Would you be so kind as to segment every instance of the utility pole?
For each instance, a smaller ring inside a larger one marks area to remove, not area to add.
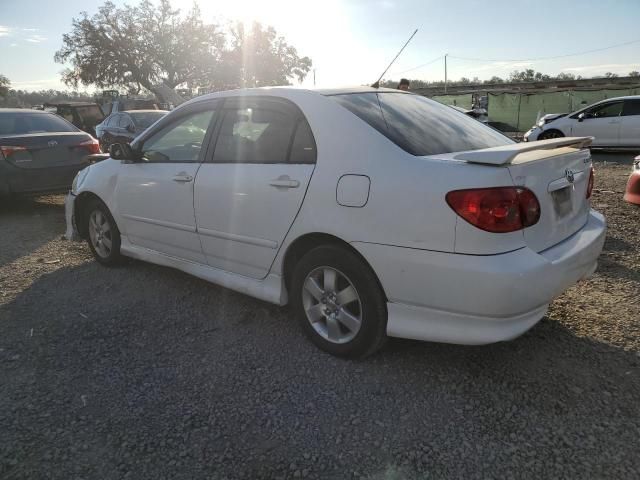
[[[314,67],[313,72],[313,84],[315,88],[316,85],[316,70]]]
[[[445,75],[444,88],[444,92],[446,95],[447,91],[447,59],[448,53],[444,55],[444,71]]]

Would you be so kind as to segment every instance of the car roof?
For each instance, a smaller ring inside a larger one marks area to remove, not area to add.
[[[26,108],[0,108],[0,113],[26,113],[47,114],[51,114],[53,113],[42,110]]]
[[[221,91],[207,94],[195,97],[181,104],[180,107],[184,105],[197,103],[197,102],[216,99],[222,97],[243,96],[241,95],[254,96],[261,95],[292,99],[301,95],[316,95],[329,96],[346,94],[386,92],[404,94],[412,94],[409,92],[395,89],[383,88],[375,88],[367,86],[350,87],[323,89],[310,89],[284,86],[282,87],[269,87],[251,88]]]
[[[116,113],[164,113],[168,113],[168,111],[166,110],[152,109],[141,109],[137,110],[126,110],[118,112],[113,112]]]

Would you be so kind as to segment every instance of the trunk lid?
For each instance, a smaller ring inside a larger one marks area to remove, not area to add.
[[[523,234],[527,245],[536,252],[540,252],[561,242],[579,230],[586,224],[590,208],[590,201],[586,198],[591,166],[591,156],[588,148],[591,138],[565,138],[524,144],[519,144],[458,154],[455,158],[472,163],[480,163],[507,167],[515,185],[529,188],[539,200],[541,213],[539,221],[534,225],[523,230]]]
[[[0,136],[0,161],[5,161],[15,168],[8,176],[7,181],[13,191],[35,191],[64,189],[70,186],[75,174],[89,163],[87,156],[91,153],[86,146],[80,146],[81,143],[91,140],[91,136],[84,132],[49,132],[45,133]]]
[[[89,135],[83,132],[47,132],[43,133],[4,136],[0,137],[0,147],[5,147],[3,151],[5,160],[16,168],[25,169],[35,169],[76,166],[85,162],[86,156],[90,153],[88,149],[80,144],[91,139]],[[6,147],[23,147],[10,150]]]

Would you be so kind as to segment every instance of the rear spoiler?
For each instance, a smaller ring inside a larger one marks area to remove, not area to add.
[[[529,142],[525,142],[465,152],[454,155],[454,159],[475,163],[493,165],[503,165],[511,163],[516,156],[525,152],[540,150],[550,150],[559,148],[572,146],[581,149],[589,147],[592,143],[594,137],[567,137]]]

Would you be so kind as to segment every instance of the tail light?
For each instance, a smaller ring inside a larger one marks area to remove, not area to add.
[[[536,224],[540,217],[540,205],[538,199],[531,190],[521,187],[496,187],[488,188],[458,190],[447,193],[446,198],[447,203],[458,215],[471,224],[485,231],[496,233],[503,233],[516,231]]]
[[[91,139],[85,141],[78,144],[78,146],[86,148],[89,152],[91,154],[97,154],[101,153],[99,142],[95,138],[91,138]]]
[[[27,149],[27,148],[23,146],[0,146],[0,150],[4,156],[6,158],[15,153],[28,150]]]
[[[594,171],[593,167],[591,167],[590,172],[587,189],[586,193],[586,197],[588,200],[591,196],[594,185]]]

